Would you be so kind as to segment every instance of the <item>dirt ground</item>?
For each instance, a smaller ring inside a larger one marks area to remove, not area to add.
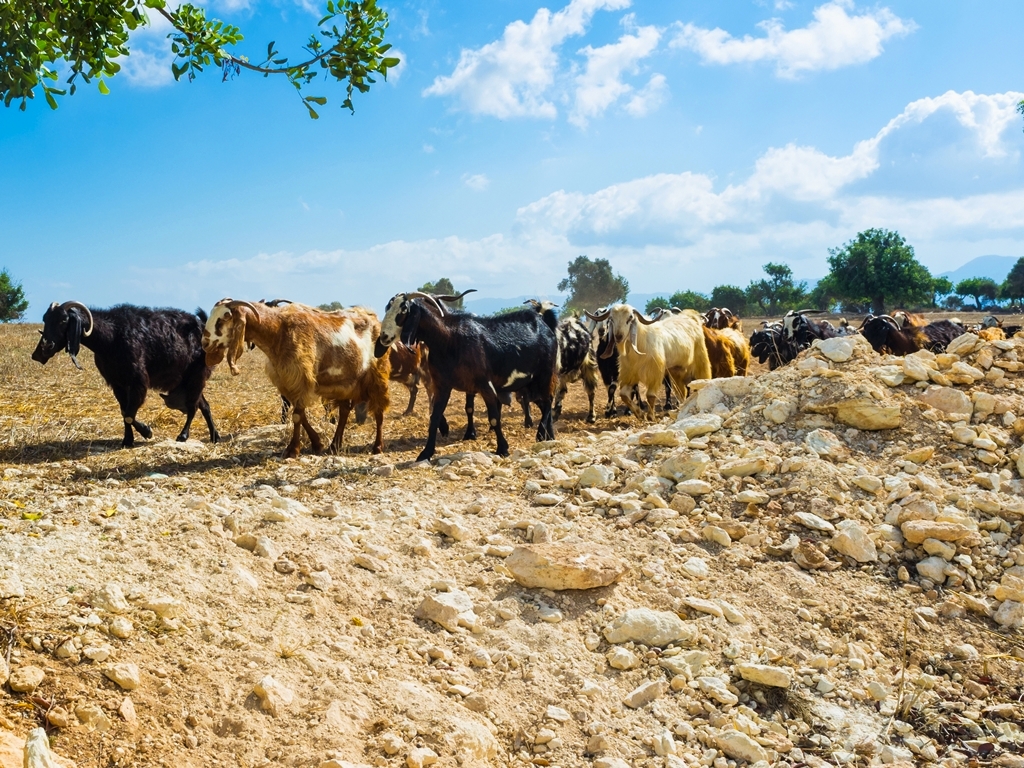
[[[900,560],[808,572],[739,539],[750,530],[780,541],[795,530],[775,500],[765,514],[729,500],[751,484],[719,477],[691,523],[743,529],[726,548],[683,527],[666,528],[582,501],[575,490],[553,506],[538,505],[537,491],[553,490],[583,455],[619,467],[625,493],[657,467],[658,453],[635,447],[639,423],[626,416],[585,424],[586,400],[580,384],[571,386],[554,445],[538,452],[517,407],[503,417],[513,457],[498,459],[478,402],[477,441],[463,444],[462,395],[454,394],[447,413],[452,429],[432,466],[411,466],[425,439],[428,407],[422,389],[415,413],[401,419],[409,393],[393,383],[383,456],[371,456],[372,425],[349,426],[342,456],[280,459],[290,428],[280,425],[280,399],[265,377],[261,352],[244,355],[240,377],[219,365],[206,390],[223,443],[211,445],[200,417],[185,445],[172,442],[184,419],[152,393],[139,415],[155,436],[123,451],[117,406],[85,349],[78,372],[64,353],[42,366],[30,360],[37,325],[0,326],[0,581],[14,573],[25,595],[0,598],[0,656],[13,668],[34,665],[46,674],[33,695],[0,689],[0,728],[19,735],[46,723],[55,751],[85,766],[318,766],[331,759],[380,766],[415,765],[417,748],[431,749],[441,765],[734,766],[714,741],[727,722],[752,725],[773,759],[792,766],[904,761],[983,765],[1017,750],[1022,698],[1022,639],[974,612],[935,613],[949,594],[899,579]],[[739,682],[740,710],[705,699],[693,684],[641,709],[622,706],[622,697],[646,681],[660,679],[666,649],[629,644],[642,663],[622,671],[608,667],[602,631],[612,617],[633,606],[676,612],[700,628],[699,649],[724,671],[738,653],[793,667],[808,685],[787,692]],[[629,565],[628,573],[609,588],[562,592],[524,588],[510,578],[500,559],[515,546],[549,540],[614,553]],[[757,485],[792,511],[822,511],[821,498],[852,505],[842,472],[809,476],[790,485],[775,477]],[[452,632],[415,615],[424,595],[458,589],[470,594],[480,623]],[[727,600],[747,617],[741,625],[685,606],[687,598]],[[289,693],[272,713],[254,690],[269,674]],[[138,684],[126,689],[105,673],[112,662],[136,665]],[[880,476],[893,455],[876,444],[857,458]],[[95,596],[113,582],[128,600],[124,609],[104,610]],[[765,433],[749,445],[783,457],[782,438]],[[706,579],[689,579],[680,569],[693,557],[711,565]],[[709,453],[724,456],[744,440],[712,435]],[[889,702],[871,700],[860,675],[891,688]],[[840,681],[836,691],[812,682],[823,674]],[[905,688],[920,697],[896,714]],[[328,440],[335,427],[320,416],[315,425]],[[1020,539],[1020,524],[1013,523],[1007,548]],[[678,739],[666,754],[658,738]],[[129,630],[116,629],[115,617],[128,618]],[[1000,715],[978,713],[1001,704]]]

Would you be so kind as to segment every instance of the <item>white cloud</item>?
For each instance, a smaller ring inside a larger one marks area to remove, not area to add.
[[[635,74],[638,70],[638,62],[652,54],[657,47],[662,33],[654,26],[636,28],[634,34],[624,34],[617,42],[596,48],[587,46],[580,51],[587,59],[585,71],[575,78],[576,86],[574,105],[568,121],[580,127],[585,127],[590,119],[602,115],[614,102],[634,91],[633,87],[621,80],[624,73]],[[634,114],[644,114],[652,108],[657,95],[653,93],[641,98],[630,111]],[[627,26],[631,26],[632,16],[624,20]],[[657,88],[664,88],[663,76]]]
[[[396,48],[391,48],[386,55],[388,57],[395,57],[400,60],[398,65],[393,68],[389,69],[388,73],[387,82],[391,84],[396,84],[399,80],[406,69],[408,57],[404,52]]]
[[[654,74],[644,88],[634,94],[624,107],[627,113],[635,117],[641,117],[656,110],[664,103],[668,96],[667,80],[662,74]]]
[[[201,300],[207,306],[225,294],[246,298],[280,294],[311,303],[338,299],[380,308],[397,292],[447,273],[461,287],[476,287],[482,296],[507,297],[550,290],[563,277],[566,263],[574,254],[609,259],[639,293],[684,287],[706,290],[722,282],[744,285],[759,274],[764,261],[783,258],[801,278],[825,274],[827,250],[869,227],[898,229],[934,271],[957,266],[975,255],[1024,252],[1024,186],[961,196],[895,194],[854,185],[878,173],[880,153],[889,139],[937,115],[952,116],[964,134],[947,136],[948,141],[961,141],[966,134],[977,164],[1019,164],[1020,158],[1006,146],[1011,135],[1016,136],[1015,105],[1024,93],[984,94],[950,92],[910,103],[873,136],[858,142],[847,155],[832,156],[810,146],[789,145],[764,151],[745,179],[723,186],[707,173],[661,173],[614,184],[593,192],[557,190],[518,210],[511,231],[473,240],[459,237],[389,242],[358,251],[259,254],[248,259],[201,260],[185,265],[185,273],[201,279],[181,279],[181,268],[140,268],[136,272],[140,295],[159,286],[161,302],[170,283],[181,287],[182,301]],[[476,178],[486,187],[486,176],[477,174],[462,177],[472,189]],[[330,295],[330,286],[346,285],[350,295]],[[183,297],[186,291],[203,291],[196,299]]]
[[[129,45],[129,56],[120,60],[122,68],[121,73],[130,84],[139,87],[160,87],[174,83],[171,67],[174,56],[170,49],[170,41],[166,38],[172,29],[171,23],[154,9],[143,8],[148,23],[131,33]],[[176,3],[168,3],[168,11],[174,10]]]
[[[749,62],[774,62],[778,76],[792,78],[806,72],[835,69],[869,61],[881,55],[884,42],[893,37],[907,35],[918,27],[912,20],[903,20],[886,8],[850,14],[854,4],[849,0],[834,0],[817,7],[813,13],[815,19],[803,28],[786,31],[780,19],[771,19],[758,24],[765,34],[761,37],[745,36],[739,40],[721,28],[707,29],[691,24],[683,24],[670,46],[695,50],[705,63],[722,65]]]
[[[121,62],[123,76],[130,84],[141,87],[160,87],[174,83],[171,66],[174,56],[170,51],[169,45],[165,50],[151,45],[141,45],[133,42],[129,56]]]
[[[422,147],[423,152],[429,154],[433,153],[435,151],[435,147],[428,143],[424,143]]]
[[[465,185],[474,191],[481,192],[487,189],[490,184],[490,179],[484,174],[465,174],[461,177]]]
[[[525,117],[554,118],[557,113],[555,105],[549,100],[548,92],[554,82],[559,60],[555,50],[569,37],[583,34],[597,10],[621,10],[630,4],[630,0],[572,0],[567,6],[554,14],[546,8],[539,9],[529,23],[520,20],[510,23],[505,29],[502,37],[477,49],[463,49],[458,64],[451,75],[437,78],[424,92],[424,96],[454,96],[464,109],[472,113],[502,118]]]
[[[943,223],[943,215],[954,226],[981,225],[985,199],[992,203],[990,226],[1005,228],[1021,227],[1024,211],[1013,207],[1023,192],[974,199],[916,202],[874,197],[843,197],[845,187],[867,178],[879,168],[879,151],[885,139],[903,128],[918,124],[940,111],[949,113],[976,140],[979,157],[1002,157],[1008,154],[1001,137],[1018,120],[1015,109],[1024,94],[1012,92],[990,95],[951,92],[913,102],[869,139],[857,143],[849,155],[833,157],[815,148],[791,144],[781,148],[769,148],[756,162],[750,177],[716,192],[713,177],[698,173],[656,174],[607,187],[591,194],[557,191],[517,211],[517,226],[527,229],[539,228],[589,241],[627,232],[642,238],[644,234],[689,239],[702,237],[709,228],[728,226],[749,227],[763,225],[769,205],[781,201],[819,206],[819,215],[834,219],[836,214],[849,216],[864,224],[871,217],[854,215],[859,209],[882,215],[892,205],[888,218],[896,216],[895,211],[918,211],[933,229]],[[925,216],[926,211],[937,211],[933,217]],[[913,218],[899,219],[905,225]]]

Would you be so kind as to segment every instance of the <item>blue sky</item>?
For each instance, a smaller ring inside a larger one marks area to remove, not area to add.
[[[252,299],[279,296],[312,303],[334,300],[382,308],[391,295],[444,275],[484,296],[550,295],[576,254],[608,258],[636,293],[710,288],[719,283],[747,284],[767,261],[786,261],[801,278],[825,274],[827,252],[870,226],[899,229],[935,274],[983,254],[1024,255],[1024,123],[1013,107],[1024,95],[1019,43],[1024,3],[693,1],[596,0],[449,2],[384,2],[392,20],[389,38],[404,61],[388,82],[357,98],[355,116],[340,111],[341,87],[315,83],[307,92],[330,97],[319,121],[311,121],[288,85],[247,74],[223,84],[217,71],[190,83],[173,83],[161,26],[137,34],[123,73],[110,81],[111,96],[86,88],[53,113],[41,102],[0,112],[0,262],[23,282],[36,320],[51,300],[77,299],[98,306],[121,302],[207,308],[223,296]],[[294,55],[319,17],[310,1],[216,0],[209,13],[242,26],[246,39],[239,50],[257,60],[270,40]]]

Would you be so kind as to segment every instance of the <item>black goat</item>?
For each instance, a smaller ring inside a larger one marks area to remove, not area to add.
[[[862,326],[861,333],[877,352],[881,354],[886,353],[903,356],[925,348],[936,353],[943,352],[951,341],[964,333],[964,327],[949,320],[941,320],[923,325],[915,323],[913,317],[905,314],[902,328],[895,317],[887,315],[869,317]]]
[[[770,370],[774,370],[794,360],[800,350],[793,339],[787,337],[782,323],[763,323],[762,329],[754,332],[750,339],[750,352],[762,363],[768,362]]]
[[[550,325],[555,322],[555,332],[558,348],[558,385],[555,397],[553,415],[554,420],[560,419],[562,411],[562,402],[567,393],[569,384],[582,379],[589,399],[587,423],[594,423],[596,419],[594,403],[599,371],[591,346],[591,332],[575,317],[566,318],[559,322],[554,309],[557,305],[528,299],[524,304],[530,304],[539,314],[551,313],[544,320]],[[521,403],[524,413],[524,425],[528,428],[534,427],[529,404],[524,394],[520,393],[517,397]]]
[[[438,430],[453,389],[471,394],[479,393],[486,404],[489,421],[496,435],[498,455],[508,455],[508,445],[501,428],[501,404],[510,405],[512,393],[525,390],[528,400],[540,406],[541,416],[537,441],[553,439],[552,407],[556,378],[557,343],[553,329],[545,317],[529,308],[495,317],[482,317],[460,312],[447,313],[435,297],[417,291],[397,294],[388,303],[374,354],[383,356],[390,345],[401,337],[405,343],[423,342],[427,345],[432,392],[432,408],[427,444],[416,460],[426,460],[434,455]]]
[[[72,301],[62,304],[53,303],[44,314],[40,340],[31,357],[43,365],[62,349],[67,351],[76,367],[81,368],[77,360],[81,344],[91,350],[97,367],[119,403],[124,425],[123,447],[132,447],[134,443],[133,429],[146,439],[152,436],[151,428],[136,419],[137,412],[144,402],[149,389],[161,390],[165,405],[186,414],[186,422],[176,440],[187,441],[196,409],[201,412],[207,424],[212,442],[220,440],[203,390],[211,372],[201,343],[206,314],[200,309],[194,314],[174,309],[154,309],[123,304],[104,310],[91,310],[79,302]]]

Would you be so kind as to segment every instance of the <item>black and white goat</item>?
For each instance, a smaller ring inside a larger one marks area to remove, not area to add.
[[[754,332],[750,338],[750,351],[762,364],[768,362],[770,370],[774,370],[794,360],[800,350],[794,339],[787,337],[783,324],[779,322],[772,323],[762,322],[762,328]]]
[[[510,448],[501,428],[501,405],[510,405],[512,394],[525,390],[528,400],[540,406],[541,414],[537,441],[553,439],[552,407],[557,373],[557,344],[554,331],[544,316],[529,308],[494,317],[482,317],[460,312],[447,313],[433,296],[415,291],[396,295],[388,302],[374,353],[379,357],[384,355],[390,345],[400,338],[407,343],[421,341],[427,346],[432,392],[432,408],[427,443],[417,460],[430,459],[436,451],[436,437],[452,390],[480,394],[486,404],[489,421],[495,433],[498,455],[507,456]]]
[[[810,314],[820,314],[822,310],[804,309],[797,311],[790,310],[781,320],[786,338],[795,341],[798,350],[806,349],[816,340],[833,338],[839,334],[833,325],[827,321],[815,321],[806,316]]]
[[[207,317],[201,309],[194,314],[174,309],[154,309],[123,304],[104,310],[91,310],[80,302],[70,301],[63,304],[52,303],[44,315],[40,339],[31,357],[43,365],[61,350],[67,351],[76,367],[81,368],[76,359],[82,345],[91,350],[98,370],[112,390],[119,404],[124,424],[123,448],[134,446],[134,432],[147,439],[152,437],[152,429],[135,417],[150,388],[160,391],[167,407],[186,413],[186,422],[176,440],[187,441],[196,409],[201,412],[206,422],[212,443],[219,439],[203,390],[211,372],[202,345],[203,327]]]
[[[582,379],[589,401],[587,423],[594,423],[596,419],[594,402],[599,373],[598,365],[591,347],[592,336],[590,331],[575,317],[566,318],[559,321],[554,310],[557,306],[548,301],[540,302],[531,299],[525,302],[540,314],[551,313],[545,320],[548,324],[555,323],[555,332],[558,348],[558,386],[556,391],[553,414],[555,420],[561,419],[562,403],[567,392],[569,384]],[[523,395],[518,395],[524,414],[524,425],[528,428],[534,427],[529,404]]]

